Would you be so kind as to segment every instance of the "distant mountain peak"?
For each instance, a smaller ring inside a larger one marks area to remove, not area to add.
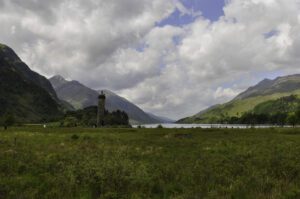
[[[54,79],[62,81],[67,81],[63,76],[59,75],[54,75],[56,76],[51,77],[51,79]]]
[[[79,82],[74,80],[72,81],[68,81],[64,78],[60,76],[53,76],[50,80],[57,93],[59,98],[69,103],[77,109],[82,109],[90,106],[94,106],[98,104],[98,96],[101,91],[97,91],[90,88],[84,85]],[[147,123],[157,123],[161,122],[152,117],[137,106],[130,102],[126,99],[116,94],[111,91],[106,89],[102,89],[107,96],[106,105],[107,110],[111,111],[120,110],[125,111],[129,116],[131,123],[138,123],[142,124]]]
[[[54,88],[55,89],[67,83],[68,82],[65,78],[60,75],[56,75],[54,76],[49,79],[49,80]]]

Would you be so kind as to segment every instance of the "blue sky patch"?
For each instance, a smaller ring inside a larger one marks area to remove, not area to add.
[[[136,47],[136,50],[139,52],[144,52],[145,49],[148,48],[148,45],[144,42],[140,44]]]
[[[264,33],[264,37],[267,39],[277,35],[279,34],[279,31],[274,29],[274,30],[269,31],[271,32]]]
[[[225,0],[180,0],[180,1],[186,8],[194,13],[202,12],[202,17],[203,17],[210,20],[211,21],[217,21],[220,17],[224,15],[223,7],[225,6]],[[170,16],[157,24],[156,25],[161,27],[166,25],[181,26],[194,22],[197,17],[198,16],[196,16],[192,14],[185,14],[181,13],[177,8]]]

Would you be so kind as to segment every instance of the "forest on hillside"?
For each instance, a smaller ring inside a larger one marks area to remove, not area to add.
[[[211,118],[211,123],[232,124],[247,124],[251,125],[260,124],[285,125],[290,125],[294,126],[300,123],[300,99],[295,95],[291,95],[289,96],[280,98],[276,100],[270,100],[259,104],[252,110],[241,114],[236,112],[236,116],[230,117],[226,114],[221,114],[219,118]]]

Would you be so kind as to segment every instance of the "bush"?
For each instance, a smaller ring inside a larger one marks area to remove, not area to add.
[[[79,138],[79,136],[75,134],[71,136],[71,139],[74,140],[78,140]]]
[[[63,126],[66,127],[76,127],[78,123],[78,120],[74,117],[69,117],[65,118],[65,119],[63,123]]]
[[[297,123],[298,119],[296,115],[297,114],[290,114],[287,118],[287,122],[294,127]]]
[[[11,114],[5,114],[1,121],[1,125],[3,125],[6,130],[9,126],[10,126],[14,125],[15,121],[15,119],[13,115]]]
[[[160,124],[155,128],[160,129],[162,129],[164,127]]]

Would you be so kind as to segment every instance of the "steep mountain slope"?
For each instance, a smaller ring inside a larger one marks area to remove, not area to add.
[[[165,117],[158,116],[151,113],[147,113],[148,115],[155,119],[160,121],[160,123],[172,123],[176,122],[176,121],[169,118]]]
[[[57,94],[59,98],[60,99],[65,101],[69,103],[76,109],[82,109],[89,106],[97,105],[98,93],[98,92],[91,89],[87,87],[76,81],[68,81],[63,78],[63,77],[59,76],[55,76],[49,79]]]
[[[205,111],[195,115],[191,117],[185,118],[178,121],[180,123],[213,123],[217,121],[221,118],[225,116],[230,116],[228,117],[236,116],[240,116],[244,113],[254,109],[258,104],[272,100],[276,100],[282,97],[293,95],[300,95],[300,75],[294,75],[279,77],[273,80],[266,79],[260,82],[256,85],[248,89],[229,102],[221,105],[217,105]]]
[[[50,83],[52,84],[53,88],[56,88],[61,87],[61,86],[66,84],[70,82],[66,80],[62,77],[63,76],[57,75],[49,79]]]
[[[6,46],[2,44],[0,47],[1,51],[1,57],[11,64],[11,67],[15,70],[16,70],[25,78],[31,81],[37,85],[38,85],[44,89],[56,100],[58,100],[58,99],[54,90],[51,84],[47,79],[47,78],[33,71],[23,62],[21,60],[13,50],[7,46]]]
[[[99,92],[89,88],[77,81],[66,81],[63,77],[59,76],[55,76],[49,79],[56,91],[59,98],[69,103],[77,109],[82,109],[91,106],[97,105],[97,101]],[[147,114],[141,109],[127,100],[117,95],[110,91],[104,90],[107,98],[106,103],[106,108],[110,111],[114,111],[118,109],[124,111],[129,115],[130,121],[132,124],[143,123],[141,124],[153,123],[157,123],[161,122],[153,118]]]
[[[21,60],[12,49],[0,43],[0,117],[7,113],[13,114],[19,122],[36,122],[44,120],[51,120],[60,116],[61,114],[61,106],[60,106],[55,92],[52,86],[46,78],[33,71],[23,62]]]

